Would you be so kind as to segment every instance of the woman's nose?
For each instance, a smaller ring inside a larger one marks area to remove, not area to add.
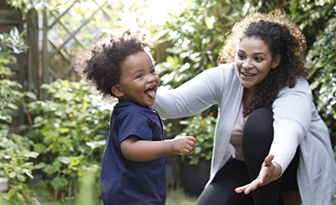
[[[251,68],[252,67],[252,63],[251,60],[247,59],[243,62],[243,65],[242,63],[243,68]]]

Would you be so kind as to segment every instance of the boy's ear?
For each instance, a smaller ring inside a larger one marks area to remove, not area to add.
[[[112,86],[111,91],[117,98],[120,98],[124,96],[124,94],[120,85],[117,84],[117,85]]]
[[[276,55],[271,64],[271,68],[274,69],[280,64],[281,59],[281,55],[279,54],[277,55]]]

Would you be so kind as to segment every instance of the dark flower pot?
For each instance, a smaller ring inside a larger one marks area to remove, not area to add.
[[[192,193],[190,194],[200,195],[209,179],[211,161],[203,159],[199,159],[199,163],[196,165],[189,165],[190,159],[185,158],[184,160],[180,158],[180,174],[181,182],[185,192]]]

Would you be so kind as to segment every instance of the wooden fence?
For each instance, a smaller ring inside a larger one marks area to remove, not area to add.
[[[11,79],[18,82],[24,86],[24,91],[30,91],[35,93],[39,99],[47,99],[48,95],[39,89],[41,84],[52,82],[57,79],[78,80],[78,76],[73,72],[75,63],[72,48],[66,45],[74,41],[77,46],[78,51],[92,42],[89,42],[85,45],[78,36],[81,31],[85,30],[85,26],[92,20],[99,11],[104,13],[106,18],[111,19],[104,10],[109,5],[111,1],[106,0],[99,5],[95,0],[90,0],[98,7],[92,13],[88,13],[75,28],[67,24],[65,17],[76,4],[80,3],[80,0],[75,0],[69,3],[68,7],[63,12],[51,11],[46,8],[40,11],[31,8],[24,16],[21,11],[8,5],[5,0],[0,0],[0,33],[7,33],[16,26],[21,33],[25,24],[26,25],[27,37],[26,41],[29,48],[25,52],[16,56],[17,60],[17,64],[9,66],[16,73]],[[17,132],[20,125],[27,124],[27,122],[23,108],[21,108],[13,114],[13,122],[11,126],[12,132]],[[65,37],[56,39],[49,33],[57,34],[57,27],[66,32]],[[101,36],[97,36],[93,41]]]

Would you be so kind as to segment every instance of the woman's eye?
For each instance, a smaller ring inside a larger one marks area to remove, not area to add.
[[[243,59],[245,57],[243,55],[237,54],[237,56],[239,59]]]
[[[254,59],[258,62],[262,61],[263,59],[259,57],[257,57]]]

